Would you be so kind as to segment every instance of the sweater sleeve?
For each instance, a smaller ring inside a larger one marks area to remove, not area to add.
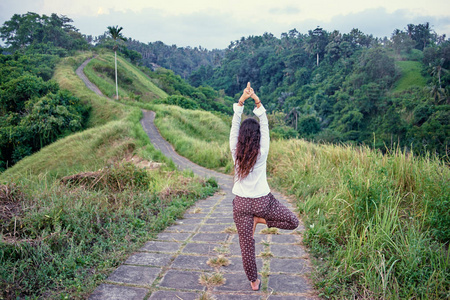
[[[233,116],[229,142],[230,146],[231,153],[232,153],[233,161],[235,164],[235,152],[238,140],[239,131],[241,122],[241,117],[243,112],[244,106],[240,106],[236,103],[234,103],[233,106],[234,114]]]
[[[265,109],[262,104],[259,108],[254,107],[256,108],[252,112],[259,118],[260,122],[261,140],[260,145],[261,149],[261,153],[265,153],[267,155],[269,151],[270,139],[268,120]]]

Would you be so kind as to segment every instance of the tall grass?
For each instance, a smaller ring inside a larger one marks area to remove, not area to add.
[[[307,229],[304,241],[319,260],[316,282],[323,292],[323,296],[339,299],[356,297],[366,299],[436,299],[448,297],[450,285],[450,258],[448,250],[449,235],[437,236],[436,232],[444,233],[450,221],[450,208],[434,204],[450,197],[448,184],[450,177],[449,168],[437,159],[415,157],[399,151],[385,155],[364,147],[359,148],[327,145],[315,145],[298,140],[273,142],[268,164],[273,184],[296,196],[298,209],[303,215]],[[435,214],[447,216],[443,224],[435,224]]]

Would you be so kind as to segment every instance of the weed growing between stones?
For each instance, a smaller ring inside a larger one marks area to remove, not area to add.
[[[226,256],[220,255],[218,257],[210,258],[207,262],[208,265],[212,267],[218,268],[219,267],[226,266],[230,265],[230,260],[225,257]]]
[[[261,234],[279,234],[279,229],[274,227],[270,228],[265,228],[260,231]]]
[[[259,255],[260,257],[265,258],[273,257],[274,256],[272,252],[268,251],[264,251],[266,252],[261,252]]]
[[[204,273],[200,275],[199,282],[200,284],[208,287],[215,286],[219,286],[225,284],[226,280],[221,273],[216,272],[212,274],[208,274]]]
[[[225,254],[226,254],[230,252],[228,247],[224,246],[219,246],[221,247],[215,247],[213,250],[218,253]]]
[[[195,299],[197,300],[216,300],[216,298],[208,292],[202,292],[202,294],[200,294],[198,298]]]
[[[228,227],[222,232],[225,233],[237,233],[237,229],[235,225]]]

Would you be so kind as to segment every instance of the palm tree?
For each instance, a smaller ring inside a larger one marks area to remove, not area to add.
[[[114,41],[117,42],[118,39],[125,41],[126,41],[126,38],[122,36],[121,30],[124,28],[120,27],[119,29],[118,25],[114,27],[112,26],[108,26],[107,28],[109,31],[109,33]],[[119,98],[118,93],[118,89],[117,70],[117,53],[118,46],[116,42],[115,45],[114,44],[113,49],[115,53],[115,74],[116,94],[116,99],[118,99]]]
[[[429,66],[431,70],[430,72],[432,76],[434,76],[438,77],[439,87],[440,88],[442,88],[441,81],[441,76],[442,72],[447,73],[448,73],[448,70],[444,68],[443,67],[445,60],[446,59],[442,58],[437,62],[436,62],[434,66],[430,63]]]

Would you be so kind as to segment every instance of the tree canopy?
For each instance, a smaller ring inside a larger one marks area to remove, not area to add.
[[[56,64],[62,56],[66,56],[75,50],[87,49],[88,45],[86,41],[76,28],[71,25],[72,20],[66,17],[53,14],[49,17],[45,15],[41,16],[35,13],[30,12],[23,15],[16,14],[0,28],[0,36],[5,42],[8,47],[0,55],[0,170],[10,167],[22,159],[61,137],[83,128],[88,110],[78,99],[66,91],[60,90],[58,85],[51,80]]]
[[[34,46],[50,51],[42,46],[35,46],[39,44],[47,45],[47,48],[57,48],[64,49],[69,51],[74,50],[88,49],[88,43],[75,27],[70,24],[74,21],[63,15],[59,16],[54,13],[51,16],[41,15],[31,12],[24,14],[14,14],[11,19],[5,22],[0,29],[0,36],[8,47],[10,51],[23,50],[27,47]]]
[[[319,27],[303,35],[294,29],[278,38],[269,33],[258,36],[250,36],[230,43],[220,64],[216,66],[209,65],[200,67],[190,75],[189,80],[194,86],[209,85],[231,96],[237,95],[249,80],[255,87],[269,112],[284,112],[286,122],[297,130],[300,136],[318,141],[335,142],[366,143],[384,149],[399,146],[413,149],[417,154],[430,151],[443,157],[447,155],[450,133],[449,120],[450,88],[450,77],[447,70],[450,66],[450,42],[432,31],[429,23],[415,25],[409,24],[404,30],[394,30],[391,39],[379,39],[355,29],[346,34],[335,31],[329,32]],[[396,87],[397,80],[407,75],[398,62],[416,61],[421,64],[423,71],[408,75],[422,78],[428,83],[424,86],[409,85],[406,90],[399,91]],[[421,117],[421,124],[415,123],[410,117],[415,108],[424,103],[430,107],[429,113]]]

